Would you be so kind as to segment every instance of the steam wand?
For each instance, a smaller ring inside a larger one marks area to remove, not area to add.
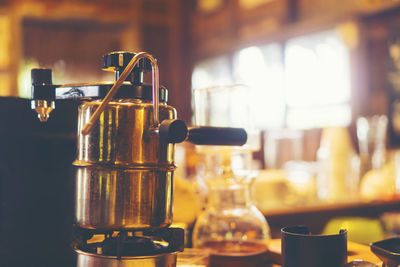
[[[134,56],[129,63],[103,100],[100,105],[93,114],[89,120],[82,128],[81,133],[86,136],[92,129],[94,125],[107,105],[115,95],[118,90],[127,77],[131,72],[139,60],[143,58],[146,58],[150,60],[152,68],[152,89],[153,119],[153,123],[155,127],[158,127],[159,121],[159,71],[157,63],[155,58],[150,54],[146,52],[140,52]]]

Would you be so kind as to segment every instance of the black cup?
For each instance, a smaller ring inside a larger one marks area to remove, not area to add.
[[[306,226],[293,226],[281,229],[282,239],[282,267],[343,267],[347,262],[347,230],[340,230],[339,234],[331,235],[312,235]]]

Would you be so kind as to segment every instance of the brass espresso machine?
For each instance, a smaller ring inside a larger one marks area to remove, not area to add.
[[[95,267],[176,266],[177,252],[184,250],[184,229],[169,227],[172,222],[174,157],[174,144],[185,141],[200,145],[243,145],[247,138],[246,132],[239,128],[193,127],[187,128],[184,122],[177,119],[176,110],[167,104],[167,89],[159,86],[158,66],[155,57],[145,52],[136,53],[114,52],[103,57],[103,69],[116,72],[116,82],[56,85],[52,81],[52,71],[48,69],[32,69],[32,107],[38,114],[40,121],[47,121],[57,99],[81,99],[83,103],[79,106],[77,156],[73,164],[76,170],[75,180],[74,241],[73,246],[77,256],[77,267]],[[144,73],[152,71],[152,86],[144,83]]]

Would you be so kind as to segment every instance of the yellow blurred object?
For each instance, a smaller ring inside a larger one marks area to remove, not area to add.
[[[2,51],[2,53],[0,53],[0,70],[2,70],[6,69],[10,67],[11,59],[11,53],[9,52],[12,47],[13,47],[11,41],[12,37],[11,26],[11,20],[9,16],[5,15],[1,14],[3,15],[0,15],[0,51]]]
[[[288,180],[286,174],[284,170],[264,170],[257,176],[252,186],[253,199],[255,200],[256,204],[259,209],[264,210],[274,208],[279,208],[286,205],[293,203],[296,199],[296,190]]]
[[[339,217],[331,220],[326,224],[322,233],[327,235],[332,234],[336,234],[341,229],[347,229],[348,233],[347,235],[348,241],[350,241],[367,245],[374,242],[385,239],[385,235],[382,223],[377,219],[358,217]]]
[[[200,212],[200,203],[199,199],[190,183],[179,177],[176,177],[174,186],[174,201],[173,205],[174,211],[173,221],[175,222],[184,223],[190,225],[193,223]]]
[[[360,191],[361,197],[367,199],[376,199],[388,196],[394,195],[396,191],[396,175],[395,164],[392,162],[390,162],[385,164],[383,168],[378,170],[371,170],[366,173],[363,178],[361,182]]]
[[[329,127],[323,129],[321,139],[321,147],[328,147],[332,156],[338,159],[341,156],[346,155],[350,152],[354,152],[353,146],[351,142],[350,136],[347,130],[347,128],[343,127]]]
[[[239,6],[243,9],[253,9],[258,7],[264,4],[269,3],[274,1],[276,0],[239,0]]]
[[[360,41],[360,31],[358,26],[356,22],[352,21],[350,21],[343,23],[339,24],[336,28],[336,30],[345,44],[352,50],[356,49],[359,45]]]

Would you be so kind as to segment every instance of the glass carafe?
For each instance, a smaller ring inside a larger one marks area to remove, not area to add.
[[[246,263],[254,262],[256,265],[251,264],[246,267],[257,266],[258,263],[264,261],[263,256],[267,250],[268,242],[270,238],[270,230],[267,222],[265,218],[252,202],[250,190],[250,186],[253,179],[250,175],[245,175],[240,171],[240,175],[233,172],[231,166],[231,159],[233,152],[225,151],[222,149],[216,153],[207,152],[208,164],[208,172],[207,183],[209,187],[209,198],[207,206],[205,210],[198,218],[194,227],[193,236],[193,243],[194,247],[203,248],[209,248],[211,253],[210,260],[222,260],[221,264],[211,264],[214,266],[220,266],[227,264],[226,260],[240,262],[240,259],[246,259]]]

